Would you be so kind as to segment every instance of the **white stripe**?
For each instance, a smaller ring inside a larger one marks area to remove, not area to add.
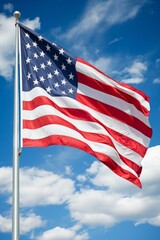
[[[94,89],[83,84],[78,84],[78,89],[77,93],[79,93],[86,96],[93,98],[103,103],[107,104],[120,110],[125,112],[126,113],[131,116],[133,116],[139,119],[145,124],[148,126],[149,126],[149,123],[145,115],[136,108],[135,107],[134,105],[127,102],[121,99],[116,97],[102,92]]]
[[[73,99],[66,97],[52,97],[47,94],[46,91],[41,88],[37,87],[31,90],[29,95],[27,92],[23,92],[22,95],[23,100],[28,101],[30,101],[36,97],[41,96],[45,96],[52,100],[54,102],[60,107],[65,108],[80,109],[84,110],[88,112],[95,118],[103,124],[113,130],[115,130],[124,135],[126,135],[130,138],[137,141],[145,147],[149,145],[150,138],[149,138],[139,131],[126,124],[124,124],[117,120],[96,111],[84,105]]]
[[[81,62],[76,61],[76,70],[81,73],[87,76],[95,79],[99,81],[109,85],[115,88],[119,89],[124,92],[133,97],[136,99],[138,99],[145,108],[149,111],[150,109],[149,103],[141,95],[136,92],[131,90],[131,89],[126,88],[118,83],[119,82],[114,81],[108,77],[98,71],[90,66],[87,65]]]
[[[44,138],[48,136],[57,135],[69,137],[72,137],[86,143],[94,152],[98,152],[104,154],[109,157],[120,166],[125,169],[131,172],[135,175],[135,172],[121,161],[116,150],[108,145],[100,143],[94,142],[84,139],[84,137],[79,133],[78,132],[64,126],[60,125],[48,125],[50,126],[45,126],[35,130],[29,130],[24,129],[23,132],[23,138],[32,139],[40,139]]]
[[[115,147],[120,154],[125,157],[134,162],[140,166],[141,166],[141,162],[142,158],[139,154],[132,150],[126,147],[118,142],[111,137],[108,133],[100,124],[93,122],[78,120],[73,119],[63,114],[56,109],[51,106],[46,106],[42,105],[31,111],[25,110],[23,112],[23,118],[26,120],[33,120],[42,116],[51,115],[53,115],[52,114],[60,117],[64,119],[70,123],[71,122],[75,127],[81,131],[92,133],[100,134],[104,134],[104,135],[109,137],[112,141]]]

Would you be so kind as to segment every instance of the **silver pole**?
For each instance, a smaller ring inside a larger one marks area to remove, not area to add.
[[[14,92],[14,116],[13,135],[13,186],[13,190],[12,205],[13,203],[12,212],[12,239],[15,240],[19,240],[20,236],[19,231],[19,93],[18,74],[18,58],[19,38],[19,29],[17,21],[20,16],[20,12],[17,11],[13,13],[16,21],[15,26],[15,43],[16,47],[15,62],[15,73]]]

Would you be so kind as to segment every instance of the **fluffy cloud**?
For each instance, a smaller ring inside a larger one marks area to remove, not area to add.
[[[11,80],[13,76],[13,72],[15,60],[15,18],[13,17],[8,17],[3,14],[0,14],[0,39],[0,47],[1,51],[0,58],[0,75],[8,80]],[[24,21],[25,24],[33,29],[41,27],[40,26],[40,22],[38,17],[30,21],[29,19],[28,19]],[[5,8],[7,8],[7,6],[9,10],[9,5],[6,5]],[[11,6],[12,6],[11,4],[10,8],[11,10]]]
[[[160,205],[160,185],[159,187],[160,177],[159,159],[160,153],[160,146],[156,146],[148,149],[144,159],[142,162],[143,168],[141,178],[143,188],[142,190],[116,175],[104,165],[100,162],[96,161],[86,170],[85,174],[78,175],[76,182],[74,182],[68,178],[64,178],[51,172],[34,168],[23,168],[20,173],[21,191],[21,206],[35,206],[57,204],[65,204],[70,212],[71,218],[82,225],[85,224],[92,226],[99,226],[110,227],[121,221],[132,221],[136,224],[148,223],[156,226],[160,226],[160,210],[156,207]],[[47,231],[42,234],[40,239],[53,239],[53,235],[57,237],[56,239],[83,239],[81,234],[76,229],[56,227]],[[1,194],[11,194],[11,168],[4,168],[6,167],[0,169],[0,184]],[[10,228],[10,220],[1,216],[1,221],[2,225],[5,225],[5,231]],[[22,230],[24,232],[30,231],[30,226],[28,229]],[[80,183],[85,180],[85,185]],[[75,191],[75,185],[79,190]],[[41,221],[39,219],[39,226],[41,225]],[[38,227],[38,218],[36,222]],[[32,220],[33,215],[30,216]],[[29,226],[29,224],[23,224]]]
[[[72,180],[67,178],[64,178],[55,174],[51,172],[42,170],[35,168],[25,168],[20,170],[20,202],[21,206],[33,206],[53,204],[61,204],[68,200],[69,196],[73,194],[74,190],[74,184]],[[11,193],[11,181],[12,183],[11,173],[12,169],[8,167],[7,168],[3,167],[5,168],[0,168],[0,192],[6,194],[10,195]],[[9,201],[11,204],[11,199]]]
[[[38,169],[34,168],[30,169],[23,169],[20,177],[21,181],[20,194],[21,192],[20,199],[21,205],[26,206],[46,205],[51,204],[61,204],[68,200],[69,196],[73,194],[74,190],[74,184],[72,180],[68,178],[64,178],[51,172]]]
[[[137,84],[138,84],[144,81],[144,76],[143,76],[144,74],[147,70],[147,63],[145,62],[143,62],[138,59],[136,60],[132,63],[130,67],[128,67],[123,70],[123,74],[124,76],[122,82],[130,84],[130,83]]]
[[[77,226],[73,226],[72,228],[68,228],[56,227],[47,231],[45,231],[39,238],[38,236],[38,240],[74,240],[72,239],[77,240],[88,240],[88,235],[85,231],[83,234],[83,232],[79,234],[77,234],[77,230],[78,230],[79,230],[79,226],[78,229],[77,228]]]
[[[42,220],[40,216],[35,215],[34,213],[29,213],[28,215],[24,216],[20,216],[20,226],[21,234],[25,234],[37,228],[44,226],[45,222],[45,221]],[[5,216],[0,215],[0,232],[11,232],[12,230],[12,220],[10,216]]]
[[[160,84],[160,78],[157,78],[153,80],[153,84]]]
[[[11,193],[12,189],[11,190],[12,186],[12,175],[11,171],[12,171],[11,167],[1,167],[0,170],[0,193],[4,193],[6,194]]]
[[[72,26],[68,30],[62,32],[60,28],[56,28],[52,30],[52,33],[57,40],[65,40],[65,44],[69,44],[70,49],[72,49],[78,54],[85,59],[90,59],[93,52],[93,47],[95,42],[96,47],[99,46],[100,40],[102,33],[102,31],[106,31],[110,28],[115,25],[121,24],[135,18],[139,13],[141,8],[145,5],[146,1],[145,0],[141,1],[135,0],[137,1],[129,0],[131,1],[108,0],[107,1],[101,0],[90,0],[86,6],[83,13],[78,20],[77,18]],[[116,42],[121,40],[121,38],[117,38],[112,42]],[[92,41],[92,50],[89,52],[90,46]]]
[[[76,37],[79,39],[81,37],[85,34],[85,37],[89,35],[90,34],[94,34],[96,29],[96,31],[101,30],[104,28],[107,28],[112,26],[118,24],[125,22],[135,17],[145,2],[144,1],[138,2],[140,1],[125,1],[113,0],[109,0],[107,1],[90,1],[83,14],[80,20],[65,34],[65,38],[70,39],[72,39]]]
[[[110,57],[99,57],[101,58],[97,58],[99,59],[94,61],[90,60],[90,61],[92,64],[101,70],[106,73],[111,73],[115,66],[117,66],[117,62],[119,62],[115,59]]]
[[[160,186],[159,188],[160,176],[159,160],[160,152],[160,146],[156,146],[148,149],[147,153],[142,163],[143,167],[141,178],[143,189],[141,190],[124,180],[118,177],[110,171],[104,166],[98,162],[94,162],[90,168],[86,170],[86,177],[89,173],[91,183],[99,187],[98,190],[94,188],[85,189],[81,188],[81,190],[75,193],[70,199],[69,206],[72,218],[78,221],[82,224],[87,224],[92,226],[96,226],[100,225],[106,227],[112,226],[118,222],[126,220],[134,221],[136,225],[142,223],[147,223],[158,226],[160,225],[160,212],[157,207],[160,205]]]

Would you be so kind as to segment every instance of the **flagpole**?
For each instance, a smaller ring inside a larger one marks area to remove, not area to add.
[[[12,202],[13,206],[12,207],[12,240],[18,240],[20,239],[19,228],[19,98],[18,69],[18,59],[19,39],[19,33],[18,20],[20,16],[20,12],[16,11],[14,12],[15,22],[15,44],[16,48],[15,59],[15,73],[14,92],[14,116],[13,135],[13,183],[12,188],[13,193]]]

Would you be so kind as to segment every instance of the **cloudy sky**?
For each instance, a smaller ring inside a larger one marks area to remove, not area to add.
[[[6,1],[2,0],[0,4],[0,85],[1,89],[0,102],[0,123],[1,141],[0,174],[0,239],[11,240],[12,190],[12,151],[13,129],[13,96],[15,49],[15,32],[13,12],[18,9],[21,13],[21,22],[50,40],[57,43],[74,54],[90,62],[116,80],[127,83],[145,92],[150,98],[151,111],[149,119],[153,130],[153,134],[148,151],[142,162],[143,168],[141,176],[142,190],[112,173],[109,169],[92,156],[79,150],[67,147],[53,146],[46,148],[23,148],[20,160],[20,216],[21,240],[100,240],[138,239],[145,240],[160,240],[160,234],[160,122],[160,30],[159,26],[160,18],[159,12],[160,4],[159,0],[88,0],[76,1],[70,0],[22,1]]]

